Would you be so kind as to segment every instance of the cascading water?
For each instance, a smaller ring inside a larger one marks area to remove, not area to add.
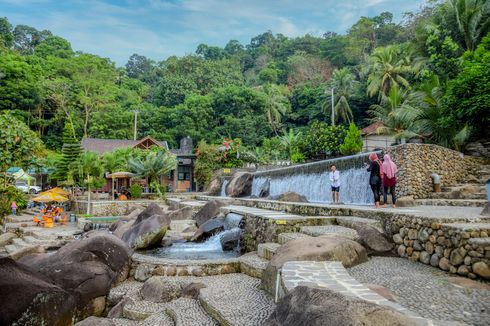
[[[155,256],[174,259],[195,259],[199,260],[204,259],[210,259],[231,258],[239,256],[240,254],[239,240],[243,231],[240,227],[242,216],[234,213],[230,213],[225,217],[224,224],[224,230],[212,236],[202,243],[187,242],[183,241],[175,242],[170,246],[156,249],[149,251],[148,254]],[[238,239],[238,242],[230,241],[233,245],[232,250],[223,250],[223,239]]]
[[[222,188],[221,186],[220,196],[225,197],[226,195],[226,186],[227,186],[229,182],[230,181],[225,179],[224,181],[223,179]]]
[[[373,203],[372,195],[369,184],[369,175],[364,164],[368,162],[368,153],[351,156],[277,169],[255,173],[252,188],[252,195],[259,197],[267,185],[268,189],[269,195],[274,198],[288,191],[292,191],[304,196],[311,202],[331,202],[331,195],[329,175],[331,165],[334,164],[340,172],[340,201],[347,204],[369,204]]]

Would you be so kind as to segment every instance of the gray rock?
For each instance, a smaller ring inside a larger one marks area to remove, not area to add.
[[[439,262],[439,268],[440,268],[445,271],[449,271],[451,266],[450,262],[446,257],[442,257]]]
[[[138,218],[134,223],[123,235],[121,239],[130,247],[134,249],[141,249],[150,247],[159,244],[164,236],[169,227],[171,221],[167,213],[164,215],[154,215],[148,218],[143,219],[138,224]]]
[[[72,242],[62,247],[51,255],[42,255],[40,259],[35,256],[24,257],[22,262],[49,278],[56,284],[74,296],[77,307],[75,314],[79,319],[102,312],[98,310],[101,306],[104,298],[112,287],[125,280],[129,273],[131,258],[131,253],[128,247],[118,238],[105,232],[95,232],[80,240]]]
[[[468,275],[469,271],[468,267],[466,265],[462,265],[458,267],[457,272],[459,274],[464,276]]]
[[[180,297],[182,293],[182,288],[178,283],[170,282],[165,280],[160,277],[150,277],[144,284],[140,291],[140,294],[143,299],[154,302],[169,302]]]
[[[75,300],[72,295],[58,286],[53,284],[51,280],[43,275],[22,264],[20,264],[9,258],[0,258],[0,287],[1,291],[0,298],[0,325],[13,325],[14,323],[18,325],[54,325],[59,326],[72,325],[73,313],[75,309]]]
[[[359,242],[367,249],[369,253],[382,253],[390,251],[393,249],[393,244],[388,241],[383,234],[379,232],[376,228],[366,224],[356,224],[351,227],[357,231],[359,238]]]
[[[420,229],[418,235],[418,239],[422,242],[426,242],[429,236],[429,233],[426,227],[424,227]]]
[[[199,297],[200,291],[201,289],[206,287],[207,286],[202,283],[196,283],[194,282],[189,284],[182,289],[182,295],[180,296],[190,298],[197,300]]]
[[[264,326],[300,325],[317,326],[332,325],[339,326],[414,326],[417,324],[408,317],[395,310],[359,299],[328,290],[313,288],[302,286],[298,286],[281,300],[272,314],[265,322]]]
[[[305,196],[300,195],[294,192],[290,192],[292,191],[281,194],[277,199],[278,201],[291,202],[301,202],[305,203],[308,202],[308,201]]]
[[[238,172],[234,174],[232,179],[228,184],[226,188],[226,195],[230,197],[241,197],[250,196],[252,187],[253,177],[252,173],[244,172]]]
[[[191,239],[191,241],[199,241],[206,238],[211,236],[223,230],[224,228],[224,218],[213,218],[202,224],[195,233]]]
[[[418,240],[414,240],[413,245],[414,250],[421,251],[424,249]]]
[[[275,282],[277,274],[277,270],[281,268],[286,261],[341,261],[344,267],[350,267],[358,264],[367,261],[367,254],[366,249],[357,242],[341,237],[331,237],[327,236],[313,237],[307,236],[289,241],[277,249],[275,253],[263,274],[262,281],[262,287],[271,293],[275,287]]]
[[[152,203],[138,215],[136,219],[135,224],[139,223],[144,220],[152,216],[157,215],[163,215],[165,214],[161,207],[157,204],[156,203]]]
[[[440,264],[439,263],[440,256],[436,254],[433,254],[430,259],[430,265],[436,267]]]
[[[198,227],[202,225],[204,223],[213,218],[217,217],[220,212],[220,208],[228,204],[228,202],[221,200],[211,200],[213,201],[209,201],[195,214],[194,218]]]
[[[401,244],[403,243],[403,239],[399,233],[393,235],[393,240],[395,243],[396,244]]]
[[[400,257],[405,257],[406,255],[406,247],[404,245],[400,245],[397,249],[397,252]]]
[[[75,324],[74,326],[115,326],[115,322],[114,324],[110,319],[92,316],[91,316]]]
[[[451,252],[450,257],[450,261],[453,266],[457,266],[463,263],[464,262],[464,258],[466,255],[466,251],[464,248],[460,247],[460,248],[455,249]]]
[[[3,247],[10,244],[13,241],[11,240],[17,237],[14,233],[8,232],[7,233],[1,234],[0,235],[0,247]]]
[[[120,301],[113,307],[112,307],[107,315],[107,318],[119,318],[123,317],[123,314],[124,306],[129,303],[133,303],[135,301],[134,300],[128,297],[125,297]]]
[[[227,251],[233,250],[238,247],[239,244],[243,233],[241,229],[234,229],[232,230],[228,230],[224,232],[220,239],[222,250]]]
[[[429,264],[430,263],[431,255],[426,251],[422,251],[420,254],[420,261],[425,264]]]
[[[153,267],[149,265],[143,264],[139,264],[136,269],[134,275],[135,280],[142,282],[144,282],[149,279],[152,275]]]

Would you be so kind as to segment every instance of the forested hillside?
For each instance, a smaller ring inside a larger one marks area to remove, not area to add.
[[[11,26],[7,17],[0,20],[0,111],[9,110],[39,135],[48,148],[61,149],[64,125],[74,126],[75,137],[132,138],[135,110],[139,111],[138,118],[138,138],[148,135],[176,146],[179,138],[189,135],[196,141],[204,140],[210,143],[221,143],[224,138],[239,138],[252,156],[277,158],[285,155],[297,161],[305,160],[322,150],[335,152],[343,141],[349,123],[354,122],[360,128],[378,120],[398,139],[417,139],[458,149],[471,139],[488,139],[490,120],[490,2],[483,0],[449,0],[441,3],[432,1],[417,13],[406,13],[402,22],[394,22],[392,13],[384,12],[374,17],[361,17],[343,36],[327,31],[320,37],[308,35],[292,38],[269,31],[252,38],[248,45],[231,39],[224,47],[200,44],[194,54],[153,61],[140,54],[133,54],[124,67],[118,67],[109,59],[87,53],[73,52],[70,42],[47,31],[23,25]],[[346,127],[331,128],[331,89],[334,88],[335,123]]]

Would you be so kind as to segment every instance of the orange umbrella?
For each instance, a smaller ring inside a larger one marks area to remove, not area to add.
[[[33,201],[38,202],[63,202],[68,201],[68,198],[65,197],[59,194],[52,192],[47,192],[45,193],[40,195],[40,196],[33,198]]]
[[[67,196],[71,193],[67,192],[61,188],[57,187],[51,189],[40,193],[41,195],[49,193],[53,193],[58,194],[63,196]]]

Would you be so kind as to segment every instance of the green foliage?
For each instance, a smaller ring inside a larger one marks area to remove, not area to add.
[[[340,150],[341,154],[346,155],[352,155],[361,152],[363,144],[361,137],[361,132],[354,123],[350,123],[347,133],[343,142],[340,146]]]
[[[158,150],[160,151],[147,151],[145,157],[139,157],[135,156],[128,159],[128,166],[131,172],[135,173],[139,177],[147,179],[150,185],[152,181],[156,181],[160,177],[168,173],[172,170],[175,170],[177,166],[177,162],[175,156],[171,154],[166,151]]]
[[[11,212],[11,205],[13,201],[16,201],[18,209],[19,210],[26,208],[27,204],[26,194],[25,196],[20,190],[13,186],[8,186],[0,185],[0,222],[2,222],[5,216],[9,215]]]
[[[129,190],[131,194],[132,198],[141,198],[142,194],[142,187],[138,184],[134,184],[132,185],[131,185]]]
[[[197,148],[196,152],[197,158],[194,169],[195,177],[197,183],[205,187],[209,184],[212,179],[214,171],[220,168],[221,164],[219,158],[220,156],[217,145],[209,144],[204,141],[200,141]]]
[[[52,175],[52,179],[63,181],[67,181],[69,169],[71,164],[77,160],[82,150],[80,143],[76,138],[74,128],[72,124],[66,122],[63,132],[63,140],[62,155],[60,160],[57,164],[55,173]]]
[[[489,129],[490,123],[490,33],[483,40],[474,53],[468,51],[465,55],[461,71],[455,78],[448,83],[448,89],[444,99],[444,106],[447,112],[450,112],[454,119],[472,127],[475,136],[485,138],[490,135]]]
[[[0,172],[5,172],[10,167],[17,166],[26,168],[30,167],[33,157],[38,156],[43,156],[44,150],[42,143],[34,132],[29,129],[23,122],[13,117],[8,111],[0,114],[0,137]]]
[[[329,156],[335,156],[339,154],[341,145],[345,137],[346,131],[342,125],[330,126],[323,122],[313,121],[309,127],[308,132],[306,133],[300,148],[301,153],[303,153],[308,160],[320,154],[325,154]]]

